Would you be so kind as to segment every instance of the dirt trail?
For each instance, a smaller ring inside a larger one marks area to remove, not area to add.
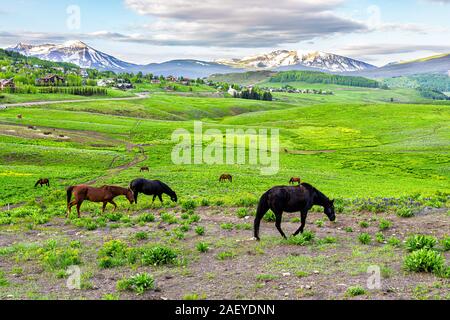
[[[104,101],[120,101],[139,100],[144,99],[149,97],[149,95],[145,93],[140,93],[133,97],[116,98],[94,99],[87,99],[69,100],[47,101],[26,102],[10,104],[6,104],[7,108],[14,107],[25,107],[56,104],[71,103],[76,103]]]

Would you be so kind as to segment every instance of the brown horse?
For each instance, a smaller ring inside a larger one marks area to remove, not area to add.
[[[227,181],[232,182],[233,178],[230,174],[225,174],[221,175],[221,176],[219,180],[219,182],[223,182],[229,180]]]
[[[45,185],[49,187],[50,187],[50,184],[49,179],[39,179],[36,183],[34,187],[37,187],[39,184],[41,187]]]
[[[140,170],[140,172],[150,172],[150,171],[149,167],[142,167]]]
[[[298,183],[299,186],[301,183],[301,178],[296,177],[292,177],[290,180],[289,184],[293,184],[292,185],[296,183]]]
[[[113,201],[117,196],[124,195],[129,200],[130,204],[134,204],[134,195],[132,189],[113,186],[104,186],[100,188],[96,188],[85,185],[80,185],[76,186],[72,186],[67,189],[67,205],[68,207],[67,218],[71,212],[71,208],[76,205],[77,209],[78,217],[81,217],[80,210],[81,204],[86,200],[93,202],[103,202],[103,214],[105,211],[106,207],[108,203],[112,204],[115,208],[114,207],[114,212],[117,208],[117,204]],[[72,194],[75,196],[75,200],[71,202]]]

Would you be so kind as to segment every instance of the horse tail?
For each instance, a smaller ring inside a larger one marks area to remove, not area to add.
[[[67,190],[67,204],[69,205],[71,201],[72,196],[74,188],[75,188],[74,186],[70,186]]]
[[[256,215],[254,223],[254,236],[258,241],[260,240],[259,235],[260,223],[262,219],[269,209],[268,199],[269,197],[269,192],[266,192],[261,198],[259,203],[257,209]]]

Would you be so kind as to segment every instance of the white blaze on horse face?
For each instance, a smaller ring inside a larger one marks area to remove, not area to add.
[[[191,135],[188,130],[183,129],[179,129],[172,133],[172,142],[180,142],[173,148],[171,157],[174,164],[179,165],[183,164],[188,165],[192,163],[192,144]]]

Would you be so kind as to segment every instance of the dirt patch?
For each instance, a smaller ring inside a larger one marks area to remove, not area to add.
[[[262,242],[252,241],[252,217],[238,218],[236,214],[237,208],[203,207],[195,210],[201,218],[181,240],[172,236],[180,224],[170,225],[161,220],[160,213],[167,212],[174,214],[182,221],[179,208],[134,211],[131,218],[147,212],[155,213],[156,221],[131,227],[112,227],[115,223],[109,223],[108,227],[90,231],[78,228],[58,217],[35,230],[0,228],[1,246],[11,246],[18,243],[42,244],[49,239],[56,239],[60,242],[78,240],[82,245],[82,271],[88,275],[89,286],[79,291],[66,290],[65,279],[59,279],[32,260],[19,262],[24,271],[22,275],[14,276],[11,270],[18,265],[14,255],[0,257],[0,265],[11,285],[0,290],[0,298],[29,299],[32,291],[32,297],[51,297],[61,299],[100,299],[106,294],[119,294],[121,299],[182,299],[187,295],[192,294],[211,299],[347,299],[346,290],[353,285],[365,288],[366,293],[352,299],[392,299],[449,298],[450,288],[449,281],[427,273],[408,273],[403,268],[403,260],[407,250],[374,241],[369,245],[363,245],[358,242],[358,235],[362,232],[368,232],[373,238],[379,232],[377,219],[382,217],[392,221],[392,227],[383,232],[386,238],[394,236],[402,240],[412,233],[425,233],[441,238],[450,230],[450,217],[442,210],[432,210],[426,214],[407,219],[385,214],[372,215],[361,213],[339,215],[336,223],[325,222],[323,213],[310,213],[306,229],[315,232],[316,241],[305,246],[290,245],[283,241],[272,223],[263,223],[261,228]],[[112,239],[120,239],[132,246],[138,246],[162,243],[175,249],[186,261],[184,265],[164,267],[139,267],[135,269],[130,266],[104,270],[98,267],[97,252],[104,242]],[[155,277],[158,289],[140,296],[125,292],[117,293],[116,284],[122,277],[133,275],[140,272],[148,272]],[[375,265],[382,269],[381,289],[367,290],[368,267]],[[299,215],[286,214],[283,229],[290,234],[298,228],[298,222],[290,222]],[[202,255],[195,249],[198,242],[208,243],[210,250]],[[149,239],[137,242],[133,236],[140,231],[148,232]],[[205,234],[201,237],[194,232],[195,225],[205,227]],[[361,220],[369,221],[369,228],[363,228],[358,225]],[[334,237],[335,243],[319,242],[328,237]],[[229,258],[219,258],[223,252],[231,253]],[[322,228],[315,223],[318,219],[324,219]],[[346,227],[351,227],[354,232],[346,232]],[[447,261],[450,254],[445,253]]]

